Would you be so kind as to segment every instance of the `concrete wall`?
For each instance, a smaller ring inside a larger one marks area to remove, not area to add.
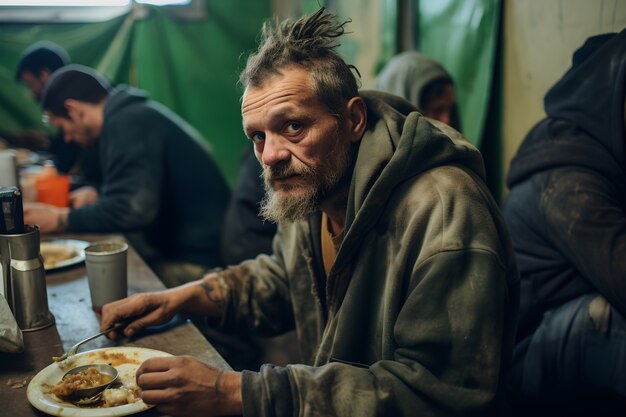
[[[543,98],[548,89],[561,77],[570,66],[572,54],[588,37],[596,34],[621,31],[626,25],[626,0],[504,0],[504,96],[503,105],[504,173],[508,172],[509,163],[526,134],[534,124],[544,117]]]

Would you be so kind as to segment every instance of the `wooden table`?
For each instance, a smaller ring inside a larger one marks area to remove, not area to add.
[[[55,325],[38,331],[24,333],[25,351],[19,354],[0,353],[0,416],[11,416],[22,417],[47,415],[35,409],[27,400],[26,387],[12,388],[10,383],[27,383],[42,369],[49,365],[53,356],[58,356],[75,343],[87,337],[99,332],[99,317],[92,311],[85,266],[81,265],[54,272],[47,272],[47,284],[49,308],[56,320]],[[185,319],[178,318],[177,321],[149,331],[131,340],[127,339],[113,341],[100,337],[81,346],[80,352],[88,350],[119,345],[145,347],[165,351],[175,355],[190,355],[207,364],[224,369],[231,369],[228,365],[194,325]],[[164,289],[165,287],[130,245],[128,259],[128,276],[129,294]],[[61,238],[83,240],[91,242],[101,240],[125,240],[119,235],[67,235],[57,236]],[[154,408],[139,414],[143,416],[161,416]]]

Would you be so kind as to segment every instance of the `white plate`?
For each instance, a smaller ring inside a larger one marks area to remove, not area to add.
[[[30,382],[27,389],[27,396],[30,403],[39,410],[55,416],[70,417],[111,417],[128,415],[140,412],[152,407],[146,404],[140,399],[134,403],[108,408],[90,408],[80,407],[63,401],[54,395],[47,392],[49,388],[59,382],[66,371],[77,366],[89,364],[104,363],[110,363],[118,369],[120,383],[129,386],[135,384],[135,374],[141,363],[149,358],[172,356],[168,353],[151,349],[135,347],[112,347],[83,352],[63,362],[54,362],[39,372]]]
[[[83,240],[60,239],[53,239],[40,242],[40,252],[44,260],[44,267],[46,271],[51,271],[62,268],[79,264],[85,260],[84,249],[91,244]],[[54,262],[46,262],[46,253],[59,254],[64,258]]]

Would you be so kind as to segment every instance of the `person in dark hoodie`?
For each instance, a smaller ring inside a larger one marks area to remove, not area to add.
[[[63,129],[66,140],[75,142],[84,147],[97,146],[102,170],[103,182],[95,202],[76,209],[59,208],[38,204],[25,206],[25,222],[40,225],[42,232],[68,231],[73,232],[124,232],[136,249],[168,286],[180,285],[180,275],[184,273],[186,279],[197,278],[210,268],[220,265],[219,254],[220,229],[229,196],[229,189],[205,142],[191,126],[165,107],[149,99],[144,92],[125,86],[112,88],[108,80],[92,69],[78,65],[69,65],[55,72],[45,87],[42,98],[42,105],[52,123]]]
[[[384,67],[376,78],[375,89],[400,96],[417,106],[424,115],[447,124],[461,132],[461,125],[453,79],[442,65],[430,58],[416,51],[405,51],[393,57]]]
[[[261,46],[248,60],[240,79],[243,86],[242,113],[244,130],[263,166],[266,191],[261,212],[279,224],[271,256],[263,255],[166,292],[143,293],[103,306],[102,327],[124,321],[124,335],[133,335],[145,326],[166,321],[179,311],[209,316],[224,328],[245,328],[253,334],[273,335],[296,327],[302,362],[282,367],[264,364],[259,371],[222,371],[189,357],[147,359],[136,372],[142,399],[164,413],[179,416],[219,415],[270,416],[500,416],[501,384],[508,368],[514,335],[518,281],[513,252],[503,219],[483,180],[483,163],[479,152],[455,130],[442,123],[423,117],[414,106],[399,97],[379,92],[358,92],[356,76],[335,49],[346,25],[322,9],[313,14],[275,26],[265,24]]]
[[[233,191],[229,205],[226,213],[222,230],[221,253],[222,259],[225,265],[235,265],[245,260],[253,258],[260,254],[272,254],[272,241],[278,226],[273,222],[263,219],[260,213],[260,205],[264,195],[264,188],[262,176],[263,171],[259,161],[255,158],[254,148],[251,146],[246,148],[242,159],[237,183]]]
[[[504,213],[513,241],[521,276],[520,318],[511,383],[512,394],[519,410],[528,415],[623,415],[626,411],[626,232],[626,176],[625,131],[626,29],[618,34],[608,34],[591,37],[574,53],[572,66],[545,96],[544,103],[547,116],[528,133],[511,164],[507,180],[511,191],[505,204]]]

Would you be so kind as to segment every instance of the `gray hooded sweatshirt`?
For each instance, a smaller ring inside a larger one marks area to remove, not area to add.
[[[442,65],[430,58],[416,51],[405,51],[393,57],[385,66],[381,71],[376,80],[375,88],[381,91],[390,93],[404,98],[422,110],[425,103],[423,103],[423,94],[426,87],[433,82],[441,80],[446,81],[453,85],[455,85],[451,76]],[[455,104],[452,110],[450,125],[457,130],[461,131],[461,126],[458,106]]]

